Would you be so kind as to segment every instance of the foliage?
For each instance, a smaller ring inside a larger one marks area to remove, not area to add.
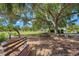
[[[15,36],[19,35],[15,32],[12,32],[13,37],[14,36]]]
[[[74,10],[75,7],[73,7],[74,5],[77,6],[76,4],[55,4],[54,2],[53,4],[36,4],[35,9],[34,10],[36,14],[35,15],[36,15],[36,18],[38,20],[41,20],[37,22],[40,23],[41,25],[44,25],[44,23],[42,24],[42,22],[45,22],[48,23],[50,20],[52,24],[50,27],[52,27],[55,30],[57,31],[58,27],[66,27],[66,23],[68,18],[69,19],[72,14],[72,12]],[[78,7],[76,7],[77,9]],[[41,23],[40,21],[42,21]],[[49,25],[49,24],[46,24]]]
[[[6,4],[0,4],[0,8],[1,14],[7,17],[8,19],[9,17],[9,20],[12,24],[15,19],[16,21],[20,19],[22,19],[26,24],[28,21],[32,21],[29,19],[35,20],[37,21],[33,22],[33,27],[31,27],[35,30],[37,30],[41,28],[41,27],[44,28],[50,28],[54,29],[55,32],[57,32],[58,28],[61,27],[66,27],[67,21],[68,20],[71,18],[71,15],[76,14],[78,14],[79,10],[79,5],[78,7],[79,4],[75,4],[63,3],[64,4],[58,3],[54,3],[50,4],[52,3],[48,4],[47,3],[45,4],[40,4],[42,3],[36,4],[32,4],[18,3],[19,4],[14,3],[10,4],[8,3],[4,3]],[[28,18],[27,14],[28,14],[30,18]],[[9,25],[10,27],[9,28],[13,26]],[[53,24],[49,24],[49,22],[51,23]]]
[[[0,36],[0,42],[2,42],[6,40],[6,38],[5,33],[1,33]]]
[[[79,25],[74,24],[70,26],[67,28],[67,30],[69,33],[74,32],[74,31],[79,32]]]

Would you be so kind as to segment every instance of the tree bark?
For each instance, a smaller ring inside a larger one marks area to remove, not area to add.
[[[9,39],[11,39],[11,31],[8,32],[9,36]]]
[[[54,28],[55,34],[58,34],[58,25],[56,23]]]
[[[18,29],[14,28],[13,27],[14,31],[16,31],[18,34],[18,38],[20,38],[20,33]]]
[[[56,21],[53,23],[55,23],[54,26],[54,30],[56,37],[58,33],[58,21],[54,20]]]

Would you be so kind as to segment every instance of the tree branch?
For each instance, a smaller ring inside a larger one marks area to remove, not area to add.
[[[58,13],[56,19],[57,17],[56,21],[57,23],[59,19],[58,19],[61,15],[65,9],[71,7],[70,3],[69,5],[68,3],[67,5],[63,7],[60,11],[60,13]]]
[[[62,16],[59,18],[61,22],[62,18],[64,18],[70,16],[74,14],[77,14],[78,16],[79,12],[78,13],[76,12],[74,13],[69,13],[67,14],[68,15]]]

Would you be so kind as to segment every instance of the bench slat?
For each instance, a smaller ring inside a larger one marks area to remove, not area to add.
[[[16,56],[28,56],[29,55],[30,51],[29,45],[28,45]]]
[[[10,46],[5,47],[4,52],[6,52],[8,50],[13,48],[20,43],[24,41],[25,40],[21,40],[19,41],[18,41],[14,43],[9,45]]]
[[[12,49],[6,53],[5,52],[5,56],[7,56],[11,53],[17,49],[25,43],[27,42],[25,41],[23,41],[23,42],[16,46]]]
[[[8,45],[16,42],[20,40],[14,40],[14,41],[6,43],[7,44],[2,45],[2,47],[4,47],[8,46]]]
[[[17,39],[13,41],[11,41],[1,46],[5,47],[8,46],[8,45],[18,41],[23,39],[25,38],[21,38]]]

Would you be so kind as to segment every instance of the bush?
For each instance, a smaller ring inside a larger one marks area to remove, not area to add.
[[[0,36],[0,42],[2,42],[6,40],[6,38],[5,33],[1,33]]]
[[[12,33],[13,36],[17,36],[17,33],[13,32],[15,33]]]

